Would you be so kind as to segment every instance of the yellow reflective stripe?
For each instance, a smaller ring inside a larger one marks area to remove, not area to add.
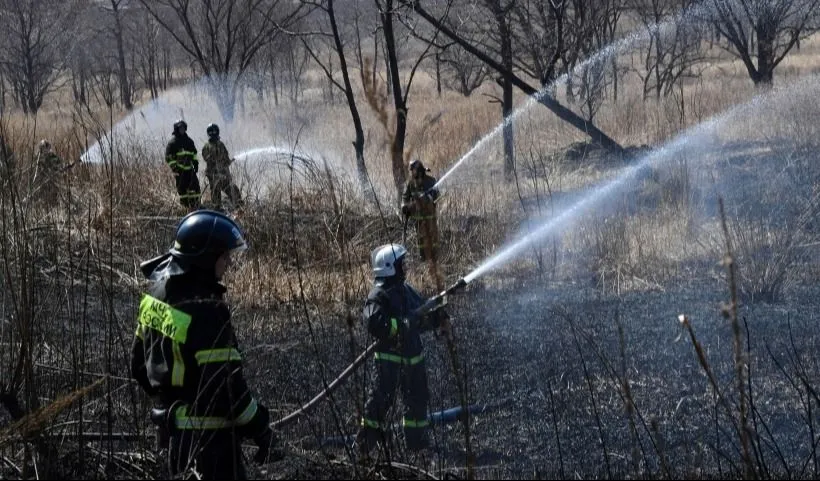
[[[165,336],[170,338],[176,342],[184,344],[187,339],[187,333],[191,320],[191,316],[184,312],[174,308],[168,304],[146,294],[140,302],[139,323],[144,326],[158,331]]]
[[[362,418],[361,425],[364,427],[372,428],[377,429],[383,429],[386,427],[380,423],[376,420],[374,420],[366,418]]]
[[[243,412],[235,419],[234,424],[237,426],[243,426],[249,423],[253,419],[256,414],[258,410],[258,403],[254,397],[249,404]]]
[[[187,406],[181,406],[175,410],[175,424],[177,429],[186,430],[213,430],[233,427],[233,423],[224,418],[218,417],[196,416],[187,416]]]
[[[180,198],[194,198],[201,197],[202,194],[201,193],[191,192],[192,193],[180,194]]]
[[[407,365],[415,365],[423,361],[424,359],[423,355],[419,355],[411,357],[405,357],[390,353],[376,352],[375,355],[375,359],[378,360],[387,361]]]
[[[403,427],[416,428],[423,428],[428,426],[429,422],[426,418],[421,420],[417,420],[405,418],[403,418]]]
[[[199,365],[211,363],[218,363],[234,361],[240,361],[242,358],[238,350],[234,348],[221,348],[217,349],[203,350],[196,352],[195,357],[198,364]]]
[[[172,371],[172,386],[183,386],[184,377],[185,371],[185,366],[183,358],[179,347],[179,343],[172,341],[172,348],[174,360],[174,363]]]
[[[135,336],[140,339],[144,339],[143,334],[144,327],[142,324],[138,324],[136,329]]]
[[[389,336],[393,337],[397,334],[398,330],[398,320],[395,318],[390,318],[391,324]]]

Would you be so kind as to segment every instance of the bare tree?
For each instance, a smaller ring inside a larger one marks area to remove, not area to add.
[[[100,4],[101,8],[109,9],[113,22],[110,34],[113,36],[116,49],[117,69],[117,74],[119,85],[119,96],[122,106],[129,111],[133,108],[132,97],[132,90],[133,86],[129,80],[129,75],[126,66],[126,52],[124,38],[122,16],[122,10],[130,5],[130,0],[109,0],[108,4]]]
[[[65,49],[67,45],[72,45],[71,36],[74,32],[73,25],[79,11],[79,2],[60,0],[0,0],[0,30],[4,47],[0,52],[0,67],[9,82],[16,101],[26,114],[35,114],[41,107],[45,96],[56,88],[59,75],[64,67]]]
[[[412,7],[417,14],[433,25],[443,34],[457,43],[490,67],[498,72],[508,76],[514,85],[528,95],[533,97],[540,103],[552,111],[561,119],[567,122],[590,137],[604,148],[613,152],[620,153],[624,150],[620,145],[591,123],[578,116],[578,115],[555,100],[548,92],[534,88],[513,72],[506,68],[490,54],[463,38],[443,21],[432,14],[422,5],[421,1],[401,0],[405,4]]]
[[[194,61],[197,67],[207,79],[211,91],[224,118],[229,121],[234,118],[236,95],[243,76],[262,47],[270,43],[282,32],[298,23],[307,12],[303,3],[281,0],[139,0],[157,21],[165,28],[176,42]]]
[[[728,42],[727,50],[736,56],[742,61],[754,85],[772,85],[774,70],[800,40],[817,31],[820,18],[820,0],[710,0],[712,22],[719,33]]]
[[[615,55],[608,55],[604,48],[614,41],[623,8],[624,0],[571,0],[571,4],[568,8],[568,30],[573,33],[568,39],[569,47],[565,52],[565,63],[568,75],[567,86],[567,95],[572,101],[577,94],[584,109],[587,120],[591,121],[603,101],[607,88],[612,85],[614,98],[617,99],[617,67]],[[607,71],[607,66],[611,66],[611,71]]]
[[[565,27],[568,2],[564,0],[519,0],[513,11],[516,21],[516,28],[514,32],[517,44],[521,46],[515,56],[516,67],[526,74],[539,80],[542,87],[549,86],[555,79],[559,61],[566,56],[566,34]]]
[[[389,132],[390,142],[392,174],[399,202],[406,178],[405,155],[405,144],[407,133],[407,101],[415,74],[420,64],[428,55],[435,41],[426,44],[411,66],[407,80],[403,83],[399,71],[399,43],[401,39],[397,38],[397,28],[402,25],[401,20],[411,23],[410,19],[406,17],[408,12],[406,8],[399,6],[401,2],[390,0],[374,0],[375,5],[379,12],[379,30],[382,34],[388,78],[389,92],[392,98],[395,115],[395,123],[393,131]],[[370,97],[372,101],[374,84],[368,84],[367,79],[363,78],[366,88],[370,85]],[[415,31],[416,25],[410,25],[408,30]],[[406,37],[409,41],[411,37],[408,33]],[[434,41],[437,32],[433,36]]]
[[[452,44],[442,49],[439,55],[440,61],[444,68],[443,83],[449,87],[454,89],[466,97],[468,97],[477,89],[482,85],[489,75],[489,69],[484,63],[477,59],[463,48],[457,44]]]
[[[353,144],[360,187],[363,193],[370,191],[364,155],[365,140],[363,127],[350,76],[344,38],[337,19],[334,0],[323,0],[325,1],[312,2],[326,14],[327,26],[330,32],[320,29],[320,33],[314,36],[311,40],[334,52],[336,59],[339,63],[341,82],[334,76],[332,68],[332,59],[322,61],[316,49],[312,47],[308,39],[304,37],[305,48],[324,72],[329,82],[344,93],[353,124],[354,132]],[[354,15],[358,16],[358,0],[355,4]],[[325,41],[331,42],[332,46],[323,45]],[[360,41],[358,35],[356,40]]]
[[[649,37],[649,43],[644,53],[643,68],[637,72],[643,83],[644,99],[654,92],[656,98],[670,95],[677,83],[687,77],[697,76],[694,67],[705,60],[701,46],[703,35],[699,23],[694,21],[688,14],[693,6],[698,3],[694,0],[629,0],[628,5],[640,20]]]
[[[132,38],[130,42],[132,46],[137,78],[149,92],[152,99],[157,99],[159,92],[166,87],[162,81],[162,53],[165,52],[165,59],[168,55],[168,47],[164,35],[167,35],[153,17],[143,10],[137,14],[129,29]]]

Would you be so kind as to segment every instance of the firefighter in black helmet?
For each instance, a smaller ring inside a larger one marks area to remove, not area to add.
[[[253,439],[259,448],[254,459],[261,464],[281,456],[277,450],[270,451],[275,438],[269,426],[268,410],[250,391],[243,376],[242,357],[230,320],[230,311],[223,298],[226,288],[219,282],[232,261],[232,254],[247,249],[240,227],[228,217],[215,211],[199,210],[184,217],[178,226],[174,245],[166,254],[142,263],[141,270],[151,283],[140,303],[137,328],[131,356],[131,375],[154,401],[151,417],[169,449],[170,476],[180,476],[194,468],[204,479],[246,479],[240,444],[243,438]]]
[[[240,191],[233,181],[230,170],[230,166],[233,161],[225,145],[220,139],[220,131],[217,124],[211,123],[205,128],[209,140],[202,146],[202,157],[206,164],[206,176],[210,184],[211,196],[214,206],[218,209],[222,209],[222,193],[226,192],[233,208],[241,208],[242,202]]]
[[[167,144],[165,154],[166,162],[174,174],[176,187],[179,197],[180,203],[190,211],[198,209],[200,205],[201,190],[197,175],[198,169],[197,149],[193,141],[187,134],[187,123],[183,120],[179,120],[173,124],[172,137]]]

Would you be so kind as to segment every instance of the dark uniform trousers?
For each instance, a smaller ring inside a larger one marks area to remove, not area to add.
[[[175,179],[176,189],[179,196],[180,202],[183,206],[191,210],[196,209],[200,206],[201,188],[196,172],[192,169],[190,170],[185,170],[175,173]]]
[[[409,358],[390,353],[377,353],[375,365],[375,384],[366,403],[364,417],[362,421],[362,448],[369,450],[378,441],[386,441],[385,434],[387,414],[395,399],[397,391],[401,388],[404,408],[403,427],[407,447],[412,450],[422,449],[427,446],[426,430],[427,424],[427,408],[429,400],[429,393],[424,357],[420,355]]]
[[[196,430],[180,430],[170,436],[169,457],[169,470],[173,479],[194,479],[191,463],[195,463],[196,472],[200,479],[229,480],[243,480],[248,479],[243,462],[243,454],[240,447],[240,440],[232,430],[216,430],[212,431]]]

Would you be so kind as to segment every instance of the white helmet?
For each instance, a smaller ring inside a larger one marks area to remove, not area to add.
[[[396,274],[395,264],[401,260],[407,253],[406,248],[399,244],[385,244],[373,250],[371,257],[371,261],[374,277],[379,278],[390,277]]]

